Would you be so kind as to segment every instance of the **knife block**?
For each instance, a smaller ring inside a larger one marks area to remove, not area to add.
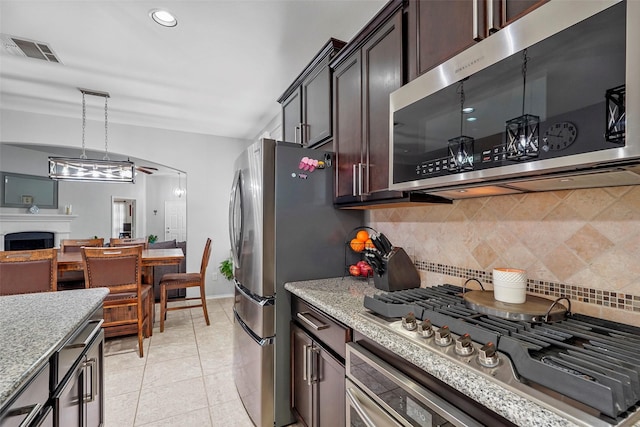
[[[389,255],[385,259],[385,273],[381,276],[374,274],[374,284],[377,289],[388,291],[395,291],[420,287],[421,282],[419,274],[414,264],[403,248],[399,247],[394,247]]]

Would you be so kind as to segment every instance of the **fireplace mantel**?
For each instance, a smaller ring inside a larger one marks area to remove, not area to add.
[[[68,239],[71,231],[71,223],[78,215],[50,214],[40,214],[0,213],[0,250],[4,250],[4,235],[17,232],[41,231],[54,232],[54,246],[59,248],[61,239]]]

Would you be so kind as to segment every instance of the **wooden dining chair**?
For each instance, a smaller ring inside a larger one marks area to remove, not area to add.
[[[100,247],[104,246],[104,238],[92,238],[88,239],[61,239],[61,252],[65,253],[74,252],[81,252],[81,247]],[[61,290],[68,289],[77,289],[84,288],[84,271],[64,271],[58,273],[58,286]]]
[[[0,295],[9,295],[53,291],[57,290],[57,249],[40,249],[38,250],[4,251],[0,251]]]
[[[100,247],[104,246],[104,238],[92,238],[88,239],[61,239],[61,252],[81,252],[81,248],[85,246],[90,247]]]
[[[143,247],[143,249],[148,249],[148,242],[146,238],[110,238],[109,245],[110,247],[114,247],[129,246],[139,245]]]
[[[151,310],[153,310],[153,293],[151,286],[141,284],[142,246],[107,248],[103,247],[97,248],[83,247],[82,251],[86,288],[104,287],[108,288],[110,293],[103,302],[104,318],[103,326],[106,337],[137,333],[140,357],[143,357],[143,340],[145,333],[149,336],[151,332]]]
[[[211,239],[208,238],[205,245],[199,273],[172,273],[164,274],[160,282],[161,303],[160,324],[160,332],[164,332],[164,324],[167,311],[183,309],[188,309],[198,307],[202,307],[206,324],[210,325],[206,303],[205,284],[206,271],[211,253]],[[200,304],[194,305],[180,305],[168,307],[168,292],[177,289],[185,289],[190,287],[199,287],[200,297],[195,297],[173,298],[170,302],[176,302],[194,300],[200,300]]]

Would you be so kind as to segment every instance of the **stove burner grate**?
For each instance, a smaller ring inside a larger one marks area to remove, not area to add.
[[[637,408],[640,400],[640,328],[582,315],[569,314],[566,319],[550,323],[539,323],[509,320],[477,312],[466,307],[462,297],[463,289],[452,285],[442,285],[434,287],[413,289],[386,293],[365,298],[364,306],[368,309],[386,318],[400,318],[411,312],[420,320],[429,319],[433,325],[447,326],[451,332],[461,336],[468,333],[474,341],[482,344],[495,343],[499,352],[508,355],[518,376],[522,380],[539,384],[598,410],[601,414],[615,419]]]

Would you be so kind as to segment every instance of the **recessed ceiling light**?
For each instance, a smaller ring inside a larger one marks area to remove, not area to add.
[[[467,114],[471,113],[475,111],[475,108],[471,107],[466,107],[462,109],[462,112],[466,114]]]
[[[471,122],[478,120],[477,119],[476,117],[469,117],[465,119],[468,121]]]
[[[177,24],[177,19],[169,11],[161,9],[154,9],[149,12],[149,16],[158,24],[166,27],[175,27]]]

